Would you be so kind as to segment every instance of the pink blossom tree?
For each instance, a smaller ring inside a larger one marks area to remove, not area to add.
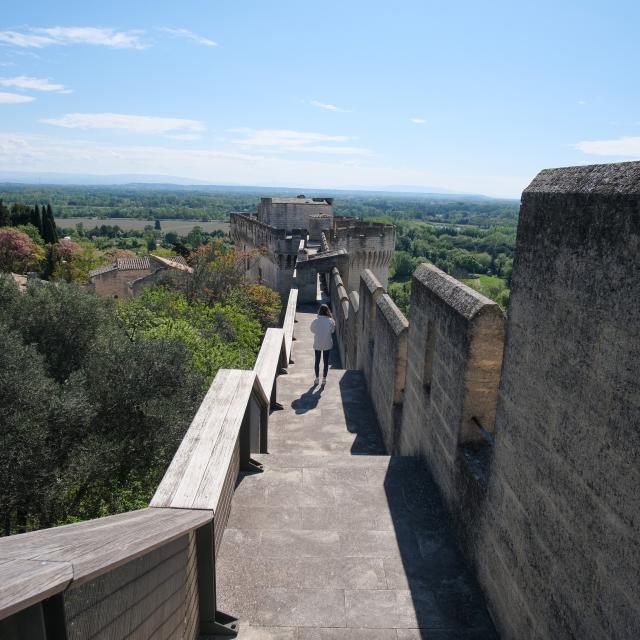
[[[0,228],[0,270],[5,271],[11,271],[21,273],[30,269],[36,268],[43,255],[42,249],[36,245],[33,241],[27,234],[10,227]]]

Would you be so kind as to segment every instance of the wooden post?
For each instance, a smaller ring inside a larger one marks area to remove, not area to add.
[[[216,599],[215,552],[215,539],[213,533],[213,523],[211,522],[197,529],[196,534],[197,565],[198,577],[198,589],[200,624],[200,635],[204,634],[217,636],[236,637],[239,630],[239,621],[235,618],[217,610]]]

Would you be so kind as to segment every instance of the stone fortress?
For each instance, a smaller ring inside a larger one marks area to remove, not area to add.
[[[264,200],[257,219],[238,215],[232,222],[233,238],[243,247],[267,245],[261,260],[275,265],[263,282],[298,289],[300,300],[315,301],[315,277],[324,278],[337,324],[336,341],[343,368],[362,371],[388,454],[422,458],[433,476],[455,528],[461,547],[479,582],[500,635],[511,640],[575,638],[587,639],[640,638],[640,182],[640,162],[543,170],[522,194],[508,321],[496,304],[428,263],[413,274],[410,321],[401,313],[385,290],[394,237],[393,228],[331,217],[325,204],[321,224],[312,216],[292,218],[289,201]],[[285,281],[275,238],[290,248]],[[291,230],[273,228],[274,216]],[[305,245],[304,223],[314,228]]]
[[[246,254],[247,276],[253,281],[262,283],[276,290],[285,298],[294,283],[301,292],[300,301],[316,300],[316,272],[328,271],[337,264],[352,289],[358,289],[360,276],[365,269],[370,269],[386,287],[388,280],[388,269],[394,254],[395,228],[391,225],[364,222],[352,218],[334,217],[333,212],[333,198],[310,198],[300,195],[294,198],[262,198],[255,215],[236,213],[231,215],[230,234],[238,250]]]

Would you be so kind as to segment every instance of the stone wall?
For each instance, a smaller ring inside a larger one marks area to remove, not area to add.
[[[329,288],[331,308],[336,324],[335,340],[343,367],[345,366],[346,358],[346,346],[349,341],[348,337],[349,299],[338,269],[334,267],[330,274],[330,284]]]
[[[468,547],[505,638],[640,638],[640,590],[638,580],[640,561],[640,428],[640,391],[640,162],[549,170],[541,172],[523,194],[518,233],[505,353],[496,418],[496,445],[487,495]]]
[[[357,367],[363,371],[389,450],[426,458],[455,524],[463,549],[473,565],[501,635],[507,640],[640,638],[640,491],[640,428],[640,256],[640,162],[543,171],[523,194],[506,337],[504,317],[497,305],[432,266],[419,266],[412,280],[411,321],[407,329],[371,270],[361,272],[355,339]],[[351,321],[339,325],[345,345],[354,345]],[[406,336],[406,383],[401,394],[402,338]]]
[[[405,384],[408,322],[371,272],[367,271],[363,274],[360,293],[352,291],[348,296],[338,269],[334,268],[331,274],[329,285],[331,304],[336,322],[336,340],[343,367],[348,369],[363,368],[365,378],[383,433],[387,450],[392,453],[395,449],[396,435],[400,422],[400,413]]]
[[[92,278],[95,293],[101,296],[124,299],[132,298],[134,294],[131,286],[133,282],[145,276],[151,275],[155,271],[152,269],[144,269],[130,270],[115,269],[98,275]]]
[[[406,397],[399,449],[403,455],[422,455],[426,457],[450,509],[455,510],[459,502],[456,484],[458,450],[461,445],[476,444],[480,446],[486,445],[483,431],[493,433],[504,338],[504,316],[498,305],[432,265],[422,264],[413,275],[411,301],[412,318],[408,334],[408,364]]]
[[[365,270],[361,275],[359,291],[359,314],[360,318],[357,341],[357,352],[356,356],[357,368],[363,371],[367,384],[371,377],[375,338],[375,326],[377,311],[377,300],[385,292],[381,284],[371,271]]]
[[[407,357],[407,339],[408,321],[392,300],[385,292],[376,299],[376,320],[373,328],[374,340],[370,377],[368,381],[372,402],[376,412],[387,452],[396,454],[401,416],[402,404],[405,388]]]
[[[275,229],[251,216],[233,213],[230,219],[230,236],[234,242],[237,251],[245,254],[245,273],[249,282],[262,283],[279,292],[284,299],[293,285],[293,276],[301,239],[301,235],[288,236],[284,230]]]
[[[352,290],[349,294],[348,316],[345,331],[345,347],[344,345],[345,355],[344,368],[349,369],[357,369],[357,352],[359,313],[359,293]]]
[[[318,235],[313,238],[319,240],[321,231],[329,226],[333,216],[332,200],[323,198],[278,199],[274,198],[262,198],[257,209],[257,216],[259,220],[275,228],[290,231],[297,228],[302,228],[311,230]],[[329,218],[329,223],[321,222],[317,218],[312,224],[309,219],[313,216],[321,216]]]

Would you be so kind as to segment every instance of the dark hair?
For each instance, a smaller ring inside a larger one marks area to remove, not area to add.
[[[332,315],[328,305],[324,304],[322,304],[319,309],[318,314],[320,316],[326,316],[330,318],[332,317]]]

